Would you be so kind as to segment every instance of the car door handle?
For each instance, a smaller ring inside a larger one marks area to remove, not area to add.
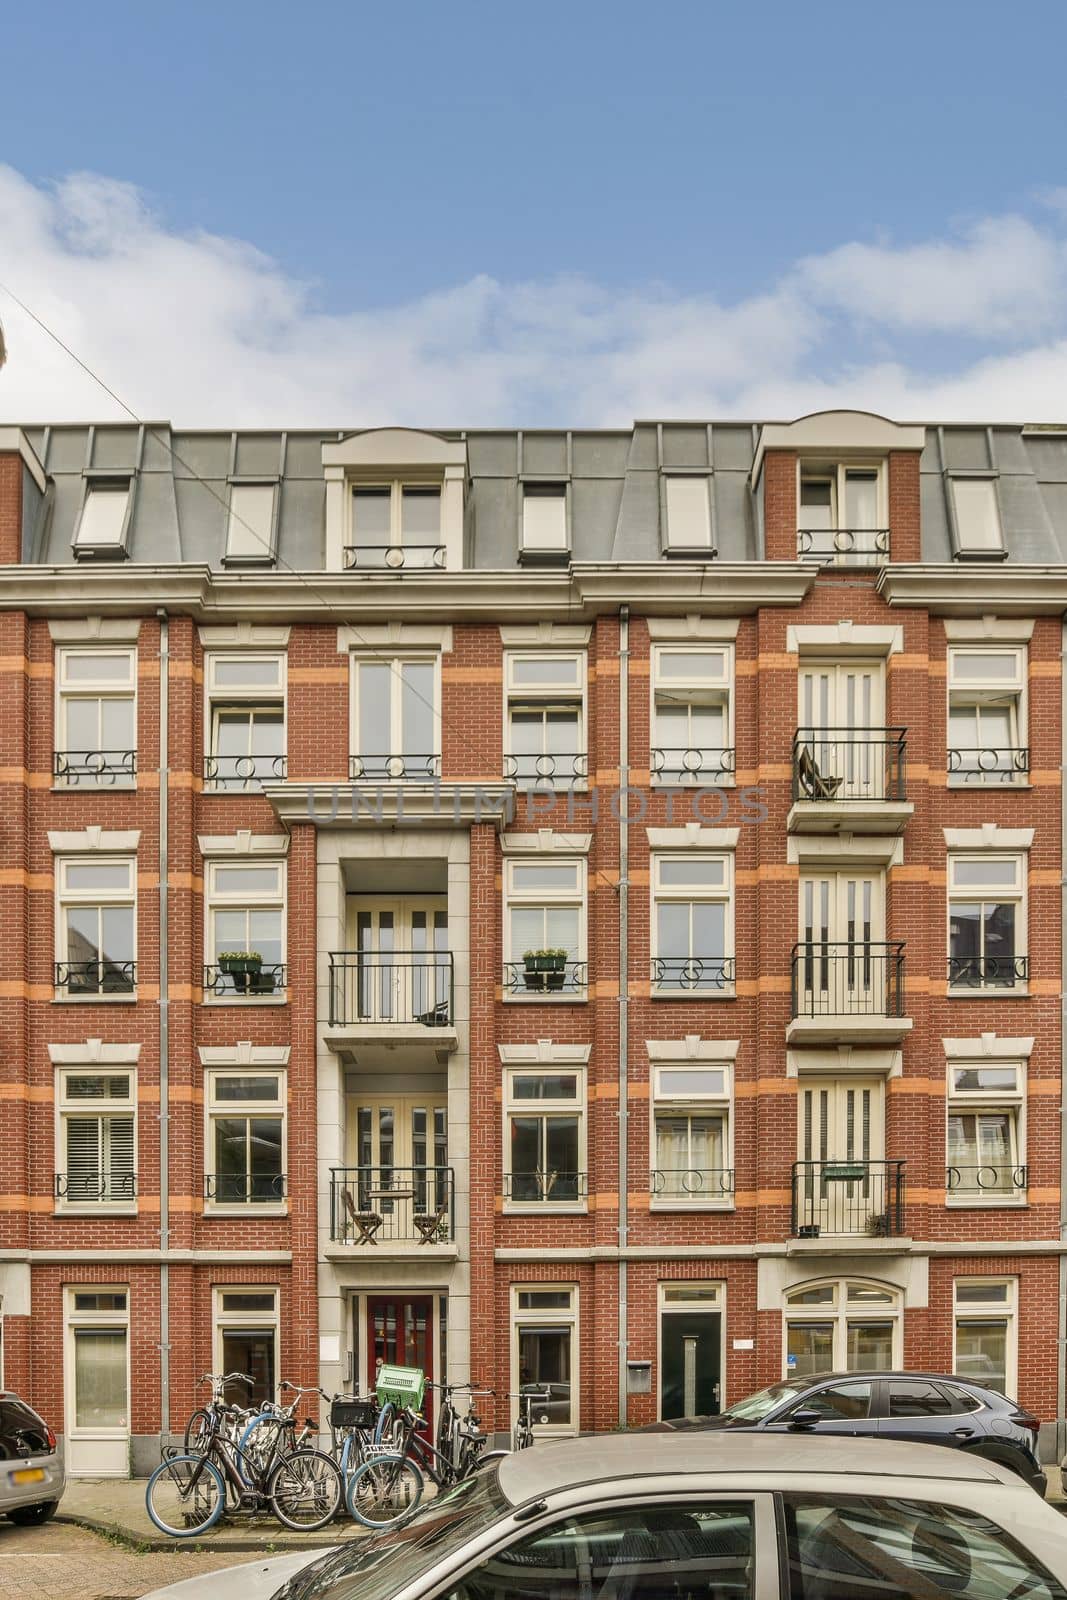
[[[953,1437],[958,1440],[968,1439],[974,1436],[974,1430],[966,1427],[961,1427],[954,1430]]]

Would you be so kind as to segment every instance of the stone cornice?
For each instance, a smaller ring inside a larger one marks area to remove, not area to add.
[[[916,606],[938,613],[960,615],[1057,615],[1067,611],[1067,565],[1019,565],[999,563],[985,567],[967,563],[913,564],[889,564],[881,569],[875,588],[890,605]]]
[[[265,785],[263,790],[281,821],[287,825],[310,822],[319,827],[359,828],[402,827],[464,827],[481,821],[499,826],[507,821],[513,805],[514,786],[498,782],[438,783],[430,785],[391,785],[336,783],[325,781]]]

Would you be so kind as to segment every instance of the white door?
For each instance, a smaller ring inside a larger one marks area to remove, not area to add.
[[[451,965],[449,957],[447,910],[443,899],[393,900],[365,898],[352,901],[349,914],[350,986],[354,1008],[349,1005],[347,1013],[353,1021],[446,1023],[451,1020]]]
[[[884,799],[887,762],[886,736],[884,728],[884,688],[882,663],[811,663],[799,673],[798,739],[802,798],[817,799]]]
[[[65,1398],[66,1470],[71,1477],[129,1477],[130,1471],[129,1380],[129,1334],[127,1318],[127,1291],[72,1288],[66,1289],[67,1317],[65,1348]]]
[[[447,1113],[443,1095],[349,1098],[347,1106],[347,1162],[345,1182],[352,1206],[361,1214],[377,1213],[383,1220],[377,1239],[417,1243],[422,1233],[415,1219],[437,1217],[439,1239],[447,1236],[451,1226],[451,1179],[447,1154]]]
[[[888,956],[884,944],[884,879],[877,873],[830,872],[802,875],[799,887],[799,944],[795,975],[795,997],[798,1015],[845,1015],[861,1012],[884,1016],[892,975],[887,969]]]
[[[883,1084],[880,1079],[802,1081],[799,1100],[798,1135],[798,1169],[796,1183],[797,1220],[801,1226],[817,1225],[821,1233],[866,1233],[872,1218],[886,1212],[892,1196],[888,1194],[884,1154],[884,1117]]]

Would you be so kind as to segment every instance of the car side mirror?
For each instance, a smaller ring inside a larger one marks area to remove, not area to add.
[[[809,1407],[800,1407],[787,1418],[789,1428],[800,1429],[807,1429],[813,1427],[823,1420],[823,1415],[816,1409]]]

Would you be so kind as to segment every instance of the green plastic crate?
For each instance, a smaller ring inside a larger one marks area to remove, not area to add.
[[[390,1402],[399,1406],[408,1406],[415,1410],[421,1409],[426,1387],[426,1378],[423,1369],[418,1368],[383,1364],[377,1373],[376,1390],[379,1403],[384,1404]]]

